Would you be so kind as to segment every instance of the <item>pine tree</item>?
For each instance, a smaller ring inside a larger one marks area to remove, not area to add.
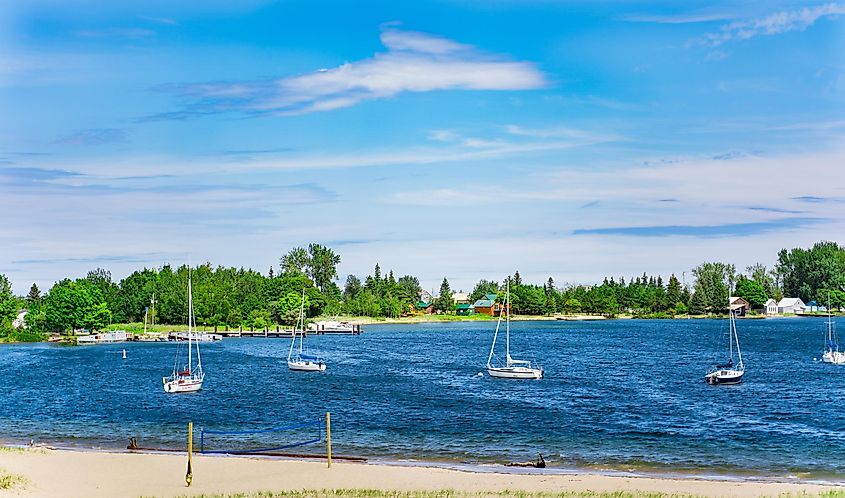
[[[522,284],[522,279],[520,274],[518,270],[516,270],[513,277],[513,282],[515,286],[523,285]]]
[[[454,307],[454,301],[452,297],[452,292],[448,281],[444,276],[443,282],[441,283],[439,295],[435,302],[435,310],[442,312],[450,312]]]
[[[37,285],[33,283],[27,296],[27,300],[30,304],[40,302],[41,296],[40,290]]]

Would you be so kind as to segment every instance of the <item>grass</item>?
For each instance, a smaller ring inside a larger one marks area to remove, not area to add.
[[[427,491],[405,491],[366,489],[323,489],[321,490],[311,490],[269,491],[248,493],[186,495],[181,498],[695,498],[694,495],[657,493],[649,492],[600,492],[584,491],[552,492],[530,492],[515,490],[508,490],[492,492],[478,492],[458,491],[450,489]]]
[[[267,491],[248,493],[185,495],[181,498],[696,498],[697,495],[653,492],[629,491],[597,492],[593,491],[531,492],[513,490],[477,492],[459,491],[449,489],[430,491],[398,491],[367,489],[324,489],[318,490]],[[777,498],[845,498],[845,490],[829,490],[816,495],[804,493],[795,495],[791,494],[781,495]]]
[[[0,446],[0,453],[13,453],[17,454],[30,453],[43,453],[47,452],[42,448],[38,447],[28,447],[6,446]]]
[[[26,479],[21,475],[9,473],[0,467],[0,490],[9,490],[14,488],[21,487],[26,483]]]

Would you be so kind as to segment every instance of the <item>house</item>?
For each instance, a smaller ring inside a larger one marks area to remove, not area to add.
[[[804,312],[807,308],[804,302],[799,298],[782,298],[778,303],[778,313],[783,314],[799,314]]]
[[[496,316],[501,313],[503,307],[501,303],[496,302],[497,294],[493,293],[489,293],[477,301],[473,305],[474,313],[479,314],[487,314],[491,316]]]
[[[422,314],[433,314],[435,313],[433,300],[432,302],[418,301],[415,307],[417,313]]]
[[[778,303],[774,299],[770,298],[765,302],[765,311],[767,315],[774,315],[778,314]]]
[[[452,294],[452,298],[455,304],[459,305],[464,304],[470,305],[470,298],[469,294],[462,292],[456,292]]]
[[[808,309],[807,311],[812,312],[826,312],[827,308],[823,305],[819,305],[816,300],[811,300],[810,302],[806,303],[806,305]]]
[[[16,329],[22,329],[26,327],[26,322],[25,318],[28,312],[29,311],[25,310],[19,310],[16,317],[12,323],[12,327]]]
[[[737,316],[745,316],[746,312],[751,309],[751,304],[746,300],[740,297],[733,296],[729,298],[729,307],[732,312]]]
[[[467,316],[473,314],[474,310],[472,305],[468,303],[461,303],[456,305],[455,314],[461,316]]]

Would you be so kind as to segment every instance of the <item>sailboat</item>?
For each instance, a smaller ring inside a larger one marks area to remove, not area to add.
[[[705,381],[712,385],[723,384],[737,384],[741,382],[744,374],[744,367],[736,328],[735,313],[733,310],[729,310],[729,357],[727,362],[722,364],[716,364],[705,376]],[[734,344],[738,359],[738,363],[735,367],[733,361],[734,351]]]
[[[315,371],[322,372],[326,370],[326,365],[323,359],[318,356],[305,354],[303,341],[306,334],[304,310],[304,290],[303,288],[300,313],[296,323],[294,327],[292,340],[287,361],[290,370],[301,371]],[[297,339],[297,335],[299,335],[299,350],[297,354],[294,351]]]
[[[840,352],[837,338],[835,334],[830,308],[830,304],[828,299],[828,314],[827,329],[825,337],[825,351],[822,357],[823,362],[840,365],[845,363],[845,352]]]
[[[509,280],[506,287],[506,298],[504,307],[500,312],[496,327],[492,344],[486,367],[489,375],[493,377],[517,379],[539,379],[543,378],[544,372],[542,368],[532,366],[531,361],[513,359],[510,354],[509,339],[510,306],[509,293]],[[503,317],[505,318],[505,346],[506,360],[504,366],[494,366],[493,361],[497,339]]]
[[[201,389],[204,379],[204,373],[202,368],[201,361],[199,342],[191,340],[194,335],[192,331],[195,325],[192,295],[191,278],[189,274],[188,283],[188,324],[187,365],[179,368],[180,351],[182,347],[181,345],[177,346],[177,351],[173,371],[171,375],[162,379],[165,392],[171,393],[194,392]],[[193,343],[196,343],[196,367],[193,366]]]

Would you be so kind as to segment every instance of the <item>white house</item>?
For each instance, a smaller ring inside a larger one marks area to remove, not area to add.
[[[456,292],[452,294],[453,301],[457,304],[470,304],[470,299],[469,294],[462,292]]]
[[[770,298],[766,301],[765,305],[766,313],[768,315],[774,315],[778,314],[778,302],[771,298]]]
[[[18,329],[22,329],[26,327],[25,317],[28,313],[27,310],[19,310],[17,316],[12,323],[13,328]]]
[[[804,302],[799,298],[782,298],[778,304],[778,312],[782,314],[792,314],[803,313],[807,308]]]

